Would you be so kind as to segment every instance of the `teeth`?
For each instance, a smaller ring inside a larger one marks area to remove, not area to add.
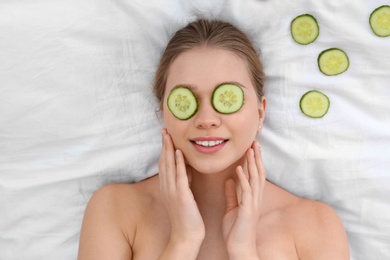
[[[209,147],[215,146],[220,144],[223,143],[223,140],[213,140],[211,141],[195,141],[195,143],[202,146]]]

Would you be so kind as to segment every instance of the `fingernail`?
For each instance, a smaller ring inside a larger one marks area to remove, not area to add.
[[[177,148],[175,151],[175,158],[177,159],[179,155],[179,152]]]
[[[260,150],[261,152],[262,148],[258,141],[256,141],[256,144],[259,150]]]

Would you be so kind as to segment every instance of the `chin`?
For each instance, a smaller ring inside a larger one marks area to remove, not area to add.
[[[233,163],[225,162],[221,162],[221,160],[201,161],[196,162],[189,164],[191,163],[187,164],[196,171],[203,174],[216,174],[225,172],[226,173],[235,173],[236,171],[236,167],[243,164],[243,158],[239,158],[241,159],[237,160]]]

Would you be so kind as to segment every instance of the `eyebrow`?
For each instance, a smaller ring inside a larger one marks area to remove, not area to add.
[[[227,84],[236,85],[242,88],[246,89],[247,87],[239,82],[235,81],[224,81],[226,82],[222,82],[216,85],[215,87],[217,87],[221,85]]]
[[[193,91],[193,90],[197,90],[198,87],[196,85],[190,84],[178,84],[174,86],[170,91],[171,93],[174,89],[182,87],[187,88]],[[246,89],[246,86],[240,83],[241,82],[233,81],[224,81],[215,85],[215,88],[222,85],[227,84],[237,85],[238,86],[242,88]]]
[[[171,92],[177,88],[183,87],[181,88],[187,88],[191,90],[196,90],[197,88],[197,86],[196,85],[188,84],[178,84],[174,86],[170,91]]]

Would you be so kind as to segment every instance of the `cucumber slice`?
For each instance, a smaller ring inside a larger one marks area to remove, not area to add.
[[[236,112],[242,108],[244,101],[244,93],[241,87],[233,84],[222,84],[215,88],[212,95],[211,101],[214,108],[217,112],[224,114],[230,114]]]
[[[370,28],[371,26],[372,31],[378,36],[382,37],[386,37],[390,36],[390,6],[388,5],[384,5],[375,9],[371,14],[369,18]]]
[[[307,92],[301,97],[300,102],[300,108],[303,114],[304,114],[309,117],[314,118],[321,118],[327,113],[330,106],[330,102],[328,97],[324,94],[321,92],[314,90],[312,90]]]
[[[342,73],[346,71],[348,69],[350,62],[349,64],[349,59],[347,55],[343,50],[336,48],[331,48],[321,52],[318,57],[318,65],[321,72],[326,75],[331,76],[337,75]]]
[[[309,44],[316,40],[319,34],[319,27],[317,21],[314,16],[313,16],[309,14],[303,14],[298,16],[292,20],[290,28],[292,37],[294,41],[300,44],[305,45]]]
[[[173,89],[169,95],[167,101],[168,108],[175,117],[181,120],[186,120],[190,118],[196,113],[198,108],[198,104],[197,100],[195,96],[191,90],[185,87],[178,87],[174,89]]]

